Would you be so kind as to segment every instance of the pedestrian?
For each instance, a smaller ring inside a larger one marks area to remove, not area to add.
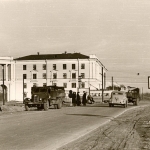
[[[72,90],[69,90],[69,94],[68,95],[70,103],[70,106],[72,106],[72,94],[73,96]]]
[[[73,92],[72,98],[72,102],[73,106],[76,106],[76,92]]]
[[[86,92],[84,90],[83,93],[82,102],[83,106],[86,106],[87,101],[86,98]]]
[[[79,93],[81,92],[77,92],[77,97],[76,95],[77,99],[77,106],[80,106],[81,105],[81,101]]]

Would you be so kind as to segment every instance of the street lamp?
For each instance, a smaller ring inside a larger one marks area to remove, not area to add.
[[[143,99],[143,86],[142,88],[142,101]],[[140,74],[141,73],[137,73],[138,77]]]

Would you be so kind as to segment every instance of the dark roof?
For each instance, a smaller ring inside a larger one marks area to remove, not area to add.
[[[20,57],[13,60],[45,60],[48,59],[46,60],[53,59],[79,59],[77,58],[82,59],[87,59],[90,57],[79,53],[64,53],[62,54],[44,54],[30,55],[22,57]]]

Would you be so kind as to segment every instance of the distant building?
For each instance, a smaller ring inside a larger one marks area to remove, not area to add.
[[[15,100],[22,101],[23,97],[31,97],[31,87],[34,86],[42,86],[51,85],[64,86],[65,88],[66,93],[68,93],[70,89],[71,90],[75,92],[79,91],[80,92],[92,90],[98,90],[102,88],[102,67],[103,69],[103,86],[105,89],[106,79],[106,69],[97,57],[94,55],[87,56],[79,53],[65,53],[67,52],[60,54],[41,54],[37,53],[37,55],[30,55],[18,58],[17,58],[13,60],[8,59],[4,64],[5,64],[6,70],[10,70],[5,72],[5,85],[7,88],[9,92],[6,94],[9,95],[8,101],[9,100]],[[2,79],[2,72],[0,75],[0,80],[1,78]],[[0,64],[2,64],[3,63],[1,59],[0,60]],[[11,69],[8,69],[9,64]],[[2,84],[2,80],[0,82],[1,86]],[[23,95],[23,90],[24,92],[24,96]]]

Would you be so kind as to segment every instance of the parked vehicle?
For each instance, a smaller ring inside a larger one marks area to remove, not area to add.
[[[47,86],[43,87],[32,87],[31,90],[31,94],[32,96],[30,100],[30,98],[26,98],[24,101],[26,111],[27,110],[28,111],[30,107],[37,107],[37,109],[41,109],[48,110],[51,105],[54,105],[54,108],[59,109],[62,107],[62,103],[64,100],[65,96],[65,92],[64,87],[52,86]]]
[[[132,104],[137,106],[140,100],[140,89],[135,87],[129,87],[128,90],[127,94],[128,102],[129,103],[134,103]]]
[[[120,105],[124,106],[124,108],[128,106],[128,100],[126,96],[126,92],[122,91],[114,91],[111,93],[111,97],[109,101],[109,107],[113,107],[115,105]]]

